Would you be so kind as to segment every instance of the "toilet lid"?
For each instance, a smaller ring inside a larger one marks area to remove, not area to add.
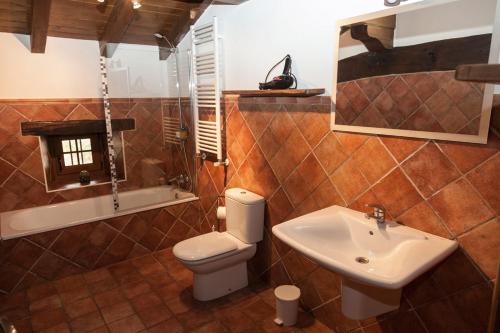
[[[173,251],[176,257],[182,260],[189,261],[194,261],[206,259],[215,256],[232,251],[237,250],[237,244],[222,233],[216,232],[211,232],[211,233],[200,235],[180,242],[174,246]]]

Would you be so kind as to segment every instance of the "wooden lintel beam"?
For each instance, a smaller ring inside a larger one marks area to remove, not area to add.
[[[380,40],[376,38],[369,35],[368,30],[368,24],[358,24],[360,25],[350,26],[351,36],[353,39],[361,41],[370,52],[382,52],[387,50],[387,49]]]
[[[49,22],[51,4],[51,0],[32,0],[32,6],[31,29],[31,53],[44,53],[46,45]]]
[[[455,76],[456,80],[460,81],[475,82],[483,83],[500,84],[500,64],[473,64],[469,65],[461,65],[456,68]]]
[[[101,56],[112,57],[116,47],[106,47],[110,44],[119,44],[121,41],[134,17],[135,11],[133,8],[132,2],[128,0],[117,0],[115,3],[103,33],[99,39]]]

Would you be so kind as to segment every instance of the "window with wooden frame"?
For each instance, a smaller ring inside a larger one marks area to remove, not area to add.
[[[109,164],[107,158],[106,136],[102,134],[92,134],[90,135],[66,136],[50,136],[47,141],[50,154],[50,168],[49,173],[50,177],[49,181],[53,184],[66,184],[79,182],[79,176],[81,171],[86,170],[91,174],[91,179],[96,181],[109,179]]]

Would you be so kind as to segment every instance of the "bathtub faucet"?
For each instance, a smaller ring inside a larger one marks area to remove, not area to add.
[[[168,180],[167,184],[169,185],[176,184],[180,187],[181,186],[188,183],[189,181],[189,177],[185,175],[181,174]]]

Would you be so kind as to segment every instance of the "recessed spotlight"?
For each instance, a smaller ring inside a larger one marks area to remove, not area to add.
[[[106,2],[104,1],[106,0],[97,0],[97,2],[102,3]]]
[[[134,9],[138,9],[142,6],[140,0],[132,0],[133,7]]]

